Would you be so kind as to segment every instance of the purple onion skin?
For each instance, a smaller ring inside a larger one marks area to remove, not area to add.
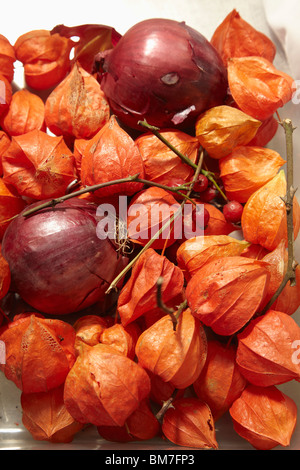
[[[11,222],[3,237],[2,244],[2,253],[9,264],[14,289],[22,298],[26,302],[41,313],[58,315],[62,315],[82,310],[103,299],[109,284],[114,278],[127,264],[127,258],[118,254],[114,245],[108,238],[103,240],[99,239],[96,234],[96,228],[98,221],[96,214],[97,206],[87,201],[74,198],[63,202],[52,208],[47,208],[26,217],[21,214]]]
[[[98,55],[101,65],[99,76],[101,87],[108,99],[113,113],[128,127],[141,130],[138,121],[146,119],[149,124],[162,128],[186,128],[193,125],[197,117],[206,110],[223,103],[227,94],[228,87],[227,72],[217,51],[204,36],[184,23],[165,19],[149,19],[136,24],[125,33],[119,41],[115,48]]]

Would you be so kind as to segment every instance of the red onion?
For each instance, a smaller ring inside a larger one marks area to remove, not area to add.
[[[112,240],[108,238],[103,239],[97,238],[96,229],[99,218],[96,214],[97,206],[85,200],[75,198],[62,202],[54,207],[41,210],[25,217],[21,214],[11,222],[5,233],[2,243],[2,252],[9,265],[11,272],[13,288],[22,298],[26,302],[37,310],[43,313],[60,315],[78,311],[88,307],[104,298],[106,290],[113,279],[127,263],[127,259],[118,253]]]
[[[199,114],[207,109],[222,104],[227,93],[227,76],[225,68],[219,54],[204,36],[184,23],[166,19],[149,19],[136,24],[125,33],[114,48],[99,54],[95,57],[95,62],[98,66],[101,87],[108,98],[112,111],[124,124],[136,129],[142,129],[137,123],[145,118],[149,124],[160,127],[187,127],[191,125]]]

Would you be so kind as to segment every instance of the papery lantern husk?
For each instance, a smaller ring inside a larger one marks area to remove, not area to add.
[[[208,203],[204,203],[204,207],[209,213],[210,217],[207,225],[204,231],[204,235],[228,235],[237,229],[235,227],[232,223],[227,222],[223,214],[224,213],[212,204]]]
[[[164,256],[157,253],[153,248],[149,248],[140,256],[133,268],[129,279],[122,288],[118,298],[117,309],[121,319],[121,323],[125,326],[139,317],[154,309],[157,305],[157,282],[160,277],[164,278],[161,288],[161,294],[163,302],[168,305],[171,300],[178,297],[182,292],[184,284],[184,277],[180,268],[170,261]]]
[[[36,90],[46,90],[58,84],[66,75],[69,71],[71,62],[70,57],[70,52],[74,45],[73,41],[58,34],[52,34],[47,30],[40,29],[27,32],[19,37],[14,44],[16,59],[23,63],[25,78],[27,85]]]
[[[67,409],[74,419],[82,423],[89,423],[99,426],[123,426],[128,418],[139,406],[141,401],[149,396],[150,388],[150,380],[146,372],[141,366],[112,347],[101,343],[94,346],[83,345],[82,349],[66,379],[64,391],[64,399]]]
[[[126,326],[124,326],[121,324],[117,323],[103,330],[100,337],[100,342],[113,347],[126,356],[133,360],[135,357],[135,349],[138,338],[141,333],[141,331],[137,323],[132,322]]]
[[[300,265],[298,264],[295,269],[296,285],[291,286],[291,282],[289,280],[279,295],[272,305],[272,309],[276,310],[281,311],[289,315],[293,315],[297,310],[300,306],[300,291],[299,287],[300,283]]]
[[[183,162],[179,156],[177,155],[152,133],[146,133],[138,137],[135,142],[139,149],[144,163],[145,173],[145,179],[165,185],[172,186],[172,182],[176,180],[181,181],[182,183],[191,181],[194,171],[190,166]],[[175,129],[161,130],[160,134],[179,151],[191,160],[191,162],[196,163],[200,144],[197,138]]]
[[[175,331],[170,316],[166,315],[142,333],[139,337],[136,347],[136,355],[141,366],[160,377],[164,382],[169,382],[177,388],[182,389],[186,388],[192,384],[198,377],[205,363],[207,352],[207,341],[204,329],[200,321],[191,314],[190,309],[186,309],[180,314]]]
[[[123,442],[142,441],[152,439],[157,436],[160,430],[160,426],[159,422],[154,415],[151,409],[150,404],[148,399],[143,399],[138,408],[127,418],[125,425],[121,427],[117,426],[101,426],[97,427],[98,433],[106,440],[114,442]]]
[[[265,248],[258,244],[256,244],[250,243],[248,247],[246,247],[244,251],[241,253],[241,257],[242,256],[249,258],[260,260],[264,258],[264,256],[265,256],[270,253],[270,251],[265,249]]]
[[[239,109],[225,105],[221,105],[208,110],[199,116],[195,125],[195,132],[203,148],[206,150],[210,157],[218,160],[228,155],[238,146],[242,146],[248,144],[254,137],[261,124],[261,122],[248,115]]]
[[[187,397],[174,400],[171,407],[169,407],[164,415],[162,426],[162,431],[165,437],[170,441],[180,446],[187,447],[191,447],[203,449],[217,449],[218,445],[216,437],[214,422],[211,412],[207,404],[194,397]]]
[[[127,132],[120,127],[114,115],[112,115],[109,120],[89,141],[85,148],[81,161],[81,181],[83,185],[89,186],[106,182],[139,174],[140,179],[144,177],[144,168],[142,159],[137,146]],[[141,183],[131,182],[112,185],[95,191],[95,194],[100,197],[120,194],[130,196],[141,189],[143,187]]]
[[[275,249],[264,256],[264,257],[261,259],[269,264],[270,280],[268,285],[265,299],[262,305],[262,308],[268,304],[268,303],[279,288],[283,280],[286,269],[287,256],[288,256],[284,241],[283,239]]]
[[[14,93],[8,110],[1,118],[0,123],[2,128],[8,135],[13,136],[22,135],[34,130],[46,131],[45,120],[45,108],[43,100],[37,95],[26,89],[20,89]]]
[[[150,371],[147,371],[150,379],[151,384],[151,388],[149,398],[155,403],[161,406],[169,399],[171,398],[175,390],[175,386],[170,382],[166,382],[159,376]],[[182,390],[185,391],[185,389]]]
[[[64,381],[75,360],[75,351],[74,346],[75,336],[75,332],[72,326],[63,321],[55,319],[47,319],[33,313],[29,312],[18,317],[1,330],[0,339],[5,343],[6,353],[6,363],[0,366],[7,379],[13,381],[17,387],[25,393],[46,392],[61,385]]]
[[[19,214],[25,207],[26,203],[17,192],[15,188],[11,185],[6,183],[1,176],[0,181],[0,239],[2,240],[3,236],[13,217]]]
[[[231,200],[235,200],[241,203],[245,203],[253,193],[259,189],[276,176],[281,167],[286,163],[276,151],[266,148],[250,146],[239,146],[232,151],[227,157],[223,158],[219,161],[220,169],[220,176],[222,180],[227,197]]]
[[[210,42],[216,48],[220,55],[225,66],[227,66],[227,60],[233,57],[258,56],[264,57],[271,62],[273,61],[276,53],[276,47],[269,37],[256,29],[242,18],[235,8],[233,9],[218,26],[214,32]]]
[[[267,313],[251,321],[249,325],[238,335],[238,341],[237,356],[236,360],[241,372],[248,381],[256,386],[267,387],[273,385],[277,385],[288,382],[294,379],[300,381],[300,362],[293,360],[293,350],[294,344],[300,344],[300,328],[292,317],[282,312],[270,310]]]
[[[49,135],[45,132],[38,130],[34,130],[23,135],[12,137],[11,144],[2,157],[3,174],[3,178],[5,182],[15,187],[19,194],[37,200],[59,197],[64,195],[69,184],[76,178],[76,174],[74,156],[65,143],[62,137],[58,137]]]
[[[255,136],[248,144],[248,145],[253,146],[265,147],[273,138],[276,134],[278,129],[279,124],[277,119],[272,115],[270,117],[262,121],[262,123],[257,132]]]
[[[241,220],[241,225],[245,240],[255,244],[259,244],[268,250],[272,252],[283,238],[287,242],[287,224],[286,205],[282,199],[286,196],[287,185],[284,170],[280,170],[278,174],[267,183],[255,192],[250,197],[244,207]],[[300,207],[297,199],[294,195],[293,206],[294,240],[299,233],[300,220]]]
[[[208,340],[208,346],[207,357],[205,365],[198,378],[193,384],[193,388],[198,398],[207,404],[211,411],[215,422],[228,411],[233,402],[240,396],[247,383],[246,379],[242,375],[236,362],[236,345],[226,345],[216,340]]]
[[[0,117],[8,110],[12,99],[12,94],[13,94],[12,90],[12,86],[5,76],[0,74]]]
[[[66,138],[81,139],[90,139],[108,122],[110,115],[108,102],[99,84],[96,79],[82,68],[79,64],[75,63],[70,72],[56,87],[47,98],[45,105],[45,119],[47,126],[52,133],[56,135],[62,135]]]
[[[151,247],[158,250],[172,245],[178,237],[182,237],[182,218],[180,213],[176,217],[173,224],[170,219],[180,210],[180,205],[170,193],[162,188],[154,187],[150,187],[139,192],[134,196],[129,205],[127,215],[127,237],[134,243],[144,246],[167,224],[162,232],[152,243]]]
[[[253,316],[259,309],[265,297],[270,275],[268,268],[268,264],[262,261],[250,259],[239,256],[232,256],[217,259],[208,263],[195,274],[188,283],[186,290],[186,298],[193,315],[203,322],[205,325],[211,327],[214,332],[220,335],[232,335],[242,328]]]
[[[4,298],[9,291],[11,283],[11,275],[9,266],[7,262],[3,256],[1,250],[1,243],[0,246],[0,300]]]
[[[14,77],[14,63],[16,60],[14,48],[7,38],[4,36],[0,34],[0,74],[7,78],[7,80],[11,83]]]
[[[265,387],[260,387],[250,384],[246,387],[239,398],[234,402],[229,411],[232,419],[234,428],[237,433],[251,444],[256,450],[270,450],[280,445],[286,447],[290,445],[290,441],[296,426],[297,416],[297,407],[294,401],[275,386]]]
[[[293,92],[294,80],[287,74],[275,68],[273,64],[267,59],[257,56],[250,56],[248,57],[233,57],[228,60],[228,81],[231,94],[239,109],[256,119],[263,121],[267,119],[271,116],[281,107],[291,100]]]
[[[1,130],[0,133],[0,176],[4,175],[3,174],[2,163],[2,156],[9,146],[11,142],[10,138],[5,132]]]
[[[75,160],[75,164],[77,172],[78,177],[80,177],[81,169],[81,164],[82,156],[84,152],[84,150],[89,141],[89,139],[75,139],[73,145],[73,153]]]
[[[236,256],[241,254],[245,250],[249,243],[243,240],[236,239],[227,235],[207,235],[202,237],[195,237],[185,241],[179,247],[177,251],[177,259],[178,265],[184,273],[185,279],[188,280],[201,268],[207,263],[217,258],[228,256]]]
[[[76,422],[66,409],[64,402],[63,396],[64,384],[47,392],[31,393],[21,393],[22,418],[22,422],[25,427],[31,434],[34,439],[38,441],[47,441],[53,443],[71,443],[74,437],[84,426],[83,424]]]
[[[86,315],[78,318],[73,325],[76,334],[75,343],[75,350],[79,353],[81,349],[81,343],[84,343],[90,346],[93,346],[99,343],[100,341],[101,334],[106,327],[107,329],[107,324],[104,318],[100,317],[101,316],[90,314],[92,315]]]

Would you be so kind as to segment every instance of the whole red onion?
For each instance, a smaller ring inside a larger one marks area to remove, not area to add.
[[[21,214],[11,222],[5,233],[2,243],[2,252],[8,263],[11,271],[13,288],[28,304],[43,313],[60,315],[78,311],[88,307],[103,299],[107,288],[114,278],[127,263],[127,258],[120,255],[117,251],[113,241],[108,238],[100,239],[95,232],[99,218],[96,214],[97,206],[85,200],[74,198],[60,203],[54,207],[46,208],[25,217]]]
[[[222,104],[227,93],[227,73],[219,54],[204,36],[184,23],[171,20],[158,18],[146,20],[136,24],[125,33],[114,48],[99,54],[95,57],[95,62],[98,66],[101,87],[108,99],[113,113],[126,125],[132,128],[141,129],[137,122],[145,118],[149,124],[161,127],[187,127],[191,125],[199,114],[207,109]]]

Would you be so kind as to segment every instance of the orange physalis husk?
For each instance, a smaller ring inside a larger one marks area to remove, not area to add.
[[[88,186],[102,183],[139,174],[140,178],[143,178],[144,172],[143,162],[137,146],[127,132],[120,127],[115,116],[111,116],[109,120],[89,141],[85,148],[81,162],[81,180],[82,184]],[[129,182],[109,186],[95,191],[95,194],[100,197],[118,194],[129,196],[142,189],[141,183]]]
[[[1,330],[0,339],[5,342],[6,352],[6,363],[0,366],[7,379],[13,381],[17,387],[25,393],[45,392],[62,384],[66,377],[75,360],[75,351],[74,346],[75,336],[75,332],[72,326],[65,322],[57,319],[47,319],[33,313],[28,312],[18,317],[6,327]]]
[[[241,257],[242,256],[249,258],[260,260],[264,258],[270,251],[265,249],[265,248],[258,244],[256,244],[250,243],[248,247],[246,247],[244,251],[241,253]]]
[[[13,136],[21,135],[37,129],[38,130],[46,131],[45,122],[45,108],[43,100],[40,97],[26,89],[20,89],[13,94],[11,102],[8,111],[2,115],[0,123],[2,128],[8,135]]]
[[[194,316],[200,320],[206,325],[212,328],[215,333],[222,335],[232,335],[242,328],[253,316],[257,311],[261,305],[265,297],[270,275],[267,263],[260,261],[239,256],[232,256],[217,259],[208,263],[203,267],[197,271],[188,283],[186,290],[186,296],[188,304]]]
[[[175,390],[175,386],[170,382],[166,382],[159,376],[153,372],[147,371],[150,379],[151,384],[151,388],[149,398],[155,403],[162,406],[164,402],[171,398],[172,395]],[[181,389],[184,391],[186,389]]]
[[[73,143],[73,152],[75,160],[75,164],[77,172],[78,177],[80,177],[81,169],[81,164],[82,156],[84,152],[84,150],[89,141],[88,139],[75,139]]]
[[[103,330],[100,337],[100,342],[107,345],[111,346],[116,349],[123,354],[133,360],[135,357],[135,349],[138,338],[141,333],[139,326],[136,323],[132,322],[126,326],[124,326],[121,324],[117,323]]]
[[[262,308],[268,304],[272,297],[280,286],[284,276],[286,269],[287,253],[284,240],[281,240],[277,247],[272,251],[267,254],[261,259],[269,264],[270,280],[268,284],[266,296],[264,301],[262,305]]]
[[[185,309],[179,316],[175,332],[171,317],[167,314],[159,320],[140,335],[136,347],[136,355],[138,359],[138,363],[147,370],[157,375],[166,382],[170,382],[175,388],[182,389],[186,388],[192,384],[198,377],[205,363],[207,352],[207,341],[205,332],[203,327],[199,320],[192,315],[189,309]]]
[[[292,317],[282,312],[270,310],[265,314],[256,318],[238,335],[238,344],[236,360],[241,372],[248,381],[253,384],[258,386],[265,387],[272,385],[278,385],[293,380],[300,381],[300,362],[293,359],[293,348],[295,344],[300,344],[300,328]]]
[[[65,143],[62,137],[58,137],[49,135],[45,132],[38,130],[34,130],[23,135],[12,137],[12,141],[10,146],[2,157],[3,177],[5,182],[14,186],[20,195],[40,200],[40,199],[53,198],[64,195],[69,184],[76,178],[76,174],[74,156]]]
[[[17,192],[14,187],[6,183],[1,176],[0,181],[0,239],[2,240],[5,231],[10,223],[12,218],[17,215],[25,208],[26,204],[25,202]]]
[[[77,319],[73,325],[76,334],[75,343],[75,348],[77,353],[80,353],[81,343],[84,343],[88,345],[93,346],[99,343],[100,341],[101,334],[106,327],[107,329],[107,324],[104,318],[97,315],[90,314],[92,315],[85,315]]]
[[[278,152],[267,148],[248,146],[241,146],[234,149],[231,154],[219,161],[220,171],[220,176],[222,180],[227,197],[231,200],[235,200],[241,203],[245,203],[253,193],[263,186],[269,181],[276,176],[279,170],[286,162]]]
[[[263,120],[261,125],[258,130],[255,136],[248,144],[248,145],[253,146],[265,147],[272,139],[275,135],[278,129],[279,124],[277,119],[272,115],[273,116],[271,116],[265,120]]]
[[[193,388],[198,398],[207,404],[210,408],[215,422],[229,409],[232,404],[241,394],[246,385],[246,380],[239,370],[236,361],[236,346],[232,345],[227,346],[216,340],[208,340],[208,349],[206,363],[198,378],[193,384]]]
[[[236,229],[232,223],[227,222],[223,214],[224,213],[212,204],[208,203],[204,203],[204,207],[209,213],[209,220],[207,225],[204,231],[204,235],[228,235],[236,230]]]
[[[182,218],[180,213],[172,225],[167,223],[180,209],[180,205],[175,199],[171,193],[163,189],[156,187],[150,187],[139,192],[134,196],[129,205],[127,215],[127,236],[132,242],[142,245],[146,245],[149,240],[154,237],[165,224],[168,224],[162,232],[154,241],[151,246],[155,249],[162,249],[166,246],[172,245],[177,237],[175,227],[179,228],[179,223],[181,230]]]
[[[0,300],[4,298],[9,291],[9,290],[11,283],[11,274],[9,266],[6,260],[3,256],[1,252],[1,243],[0,245]]]
[[[34,439],[40,441],[48,441],[52,443],[70,443],[78,432],[83,428],[83,424],[76,422],[67,410],[64,404],[63,396],[64,384],[47,392],[31,393],[21,393],[22,421],[24,426],[31,434]]]
[[[167,439],[175,444],[180,446],[204,449],[218,449],[218,444],[216,440],[215,426],[211,412],[207,404],[194,397],[187,397],[174,400],[171,407],[169,407],[164,415],[162,426],[162,432]]]
[[[255,135],[261,124],[261,122],[246,114],[240,110],[231,106],[221,105],[208,110],[198,117],[195,126],[195,132],[202,146],[207,152],[211,158],[218,159],[225,157],[232,152],[235,147],[248,144]]]
[[[45,90],[57,85],[66,75],[70,68],[70,52],[74,44],[72,40],[61,36],[58,34],[51,34],[50,31],[41,29],[28,32],[20,36],[16,41],[14,47],[16,58],[23,64],[26,83],[32,88],[38,90]]]
[[[299,287],[300,283],[300,265],[298,264],[295,269],[296,285],[291,286],[289,280],[283,290],[272,305],[272,309],[276,310],[281,311],[289,315],[293,315],[297,310],[300,306],[300,291]],[[286,271],[287,263],[285,263],[285,273]]]
[[[4,175],[3,174],[2,161],[2,156],[4,153],[8,148],[11,142],[9,137],[5,132],[1,130],[0,133],[0,176]]]
[[[138,137],[135,141],[141,154],[144,164],[146,179],[152,181],[162,184],[172,186],[172,182],[177,179],[183,183],[190,181],[193,175],[193,169],[188,165],[182,162],[180,158],[152,133],[146,133]],[[177,149],[187,157],[194,163],[196,163],[200,144],[197,138],[189,135],[181,131],[175,130],[161,130],[161,135]]]
[[[143,330],[154,324],[155,322],[164,316],[166,312],[159,307],[156,307],[146,312],[140,317],[139,317],[143,322]],[[167,302],[166,303],[168,307],[174,310],[176,310],[181,303],[185,300],[185,297],[184,288],[179,294],[171,299]]]
[[[48,129],[56,135],[62,135],[67,138],[86,139],[92,138],[109,120],[110,114],[108,102],[99,84],[96,79],[82,68],[79,64],[75,63],[71,71],[62,82],[61,81],[48,97],[45,104],[45,119]]]
[[[214,32],[210,42],[217,50],[221,56],[222,59],[225,66],[227,66],[227,60],[233,57],[258,56],[264,57],[271,62],[273,61],[276,53],[276,48],[274,43],[264,34],[256,29],[242,18],[234,8],[226,17]]]
[[[112,347],[100,343],[94,346],[83,345],[82,350],[65,380],[64,399],[67,409],[74,419],[82,423],[89,423],[99,426],[123,426],[128,418],[139,406],[141,401],[150,395],[150,380],[146,372],[141,366]]]
[[[241,220],[241,225],[245,240],[255,244],[259,244],[268,250],[272,252],[283,238],[287,242],[286,206],[282,198],[286,196],[287,185],[284,170],[280,170],[278,174],[267,183],[255,192],[250,197],[244,207]],[[300,220],[300,207],[297,199],[294,195],[293,206],[294,236],[295,240],[299,232]]]
[[[178,265],[182,270],[187,281],[201,268],[207,263],[217,258],[228,256],[236,256],[241,254],[249,244],[249,243],[243,240],[239,240],[226,235],[208,235],[201,237],[201,236],[192,238],[183,242],[177,251],[177,259]]]
[[[164,278],[161,288],[162,301],[168,306],[170,301],[180,295],[183,289],[184,281],[184,277],[181,270],[164,256],[157,253],[153,248],[149,248],[139,257],[132,270],[130,278],[122,288],[118,298],[117,309],[121,319],[121,323],[125,326],[135,320],[142,315],[152,310],[157,306],[157,282],[160,277]]]
[[[151,409],[148,398],[141,401],[139,406],[128,418],[124,426],[101,426],[97,427],[98,432],[102,438],[109,441],[116,442],[123,442],[142,441],[152,439],[157,436],[160,430],[160,426],[159,422],[154,415]]]
[[[7,78],[7,80],[11,83],[14,77],[14,63],[16,60],[14,48],[7,38],[4,36],[0,34],[0,74]]]
[[[0,116],[2,116],[9,108],[12,98],[12,87],[10,82],[4,76],[0,74]]]
[[[291,100],[293,92],[294,81],[289,75],[276,69],[271,62],[262,57],[251,56],[253,57],[232,58],[228,60],[228,81],[231,94],[240,109],[254,118],[261,121],[265,120],[275,113],[278,109]]]
[[[289,446],[296,425],[297,417],[297,407],[294,401],[275,386],[265,387],[260,387],[250,384],[246,387],[239,398],[234,402],[229,411],[233,422],[234,429],[241,437],[245,439],[257,450],[270,450],[279,445],[284,446]]]

